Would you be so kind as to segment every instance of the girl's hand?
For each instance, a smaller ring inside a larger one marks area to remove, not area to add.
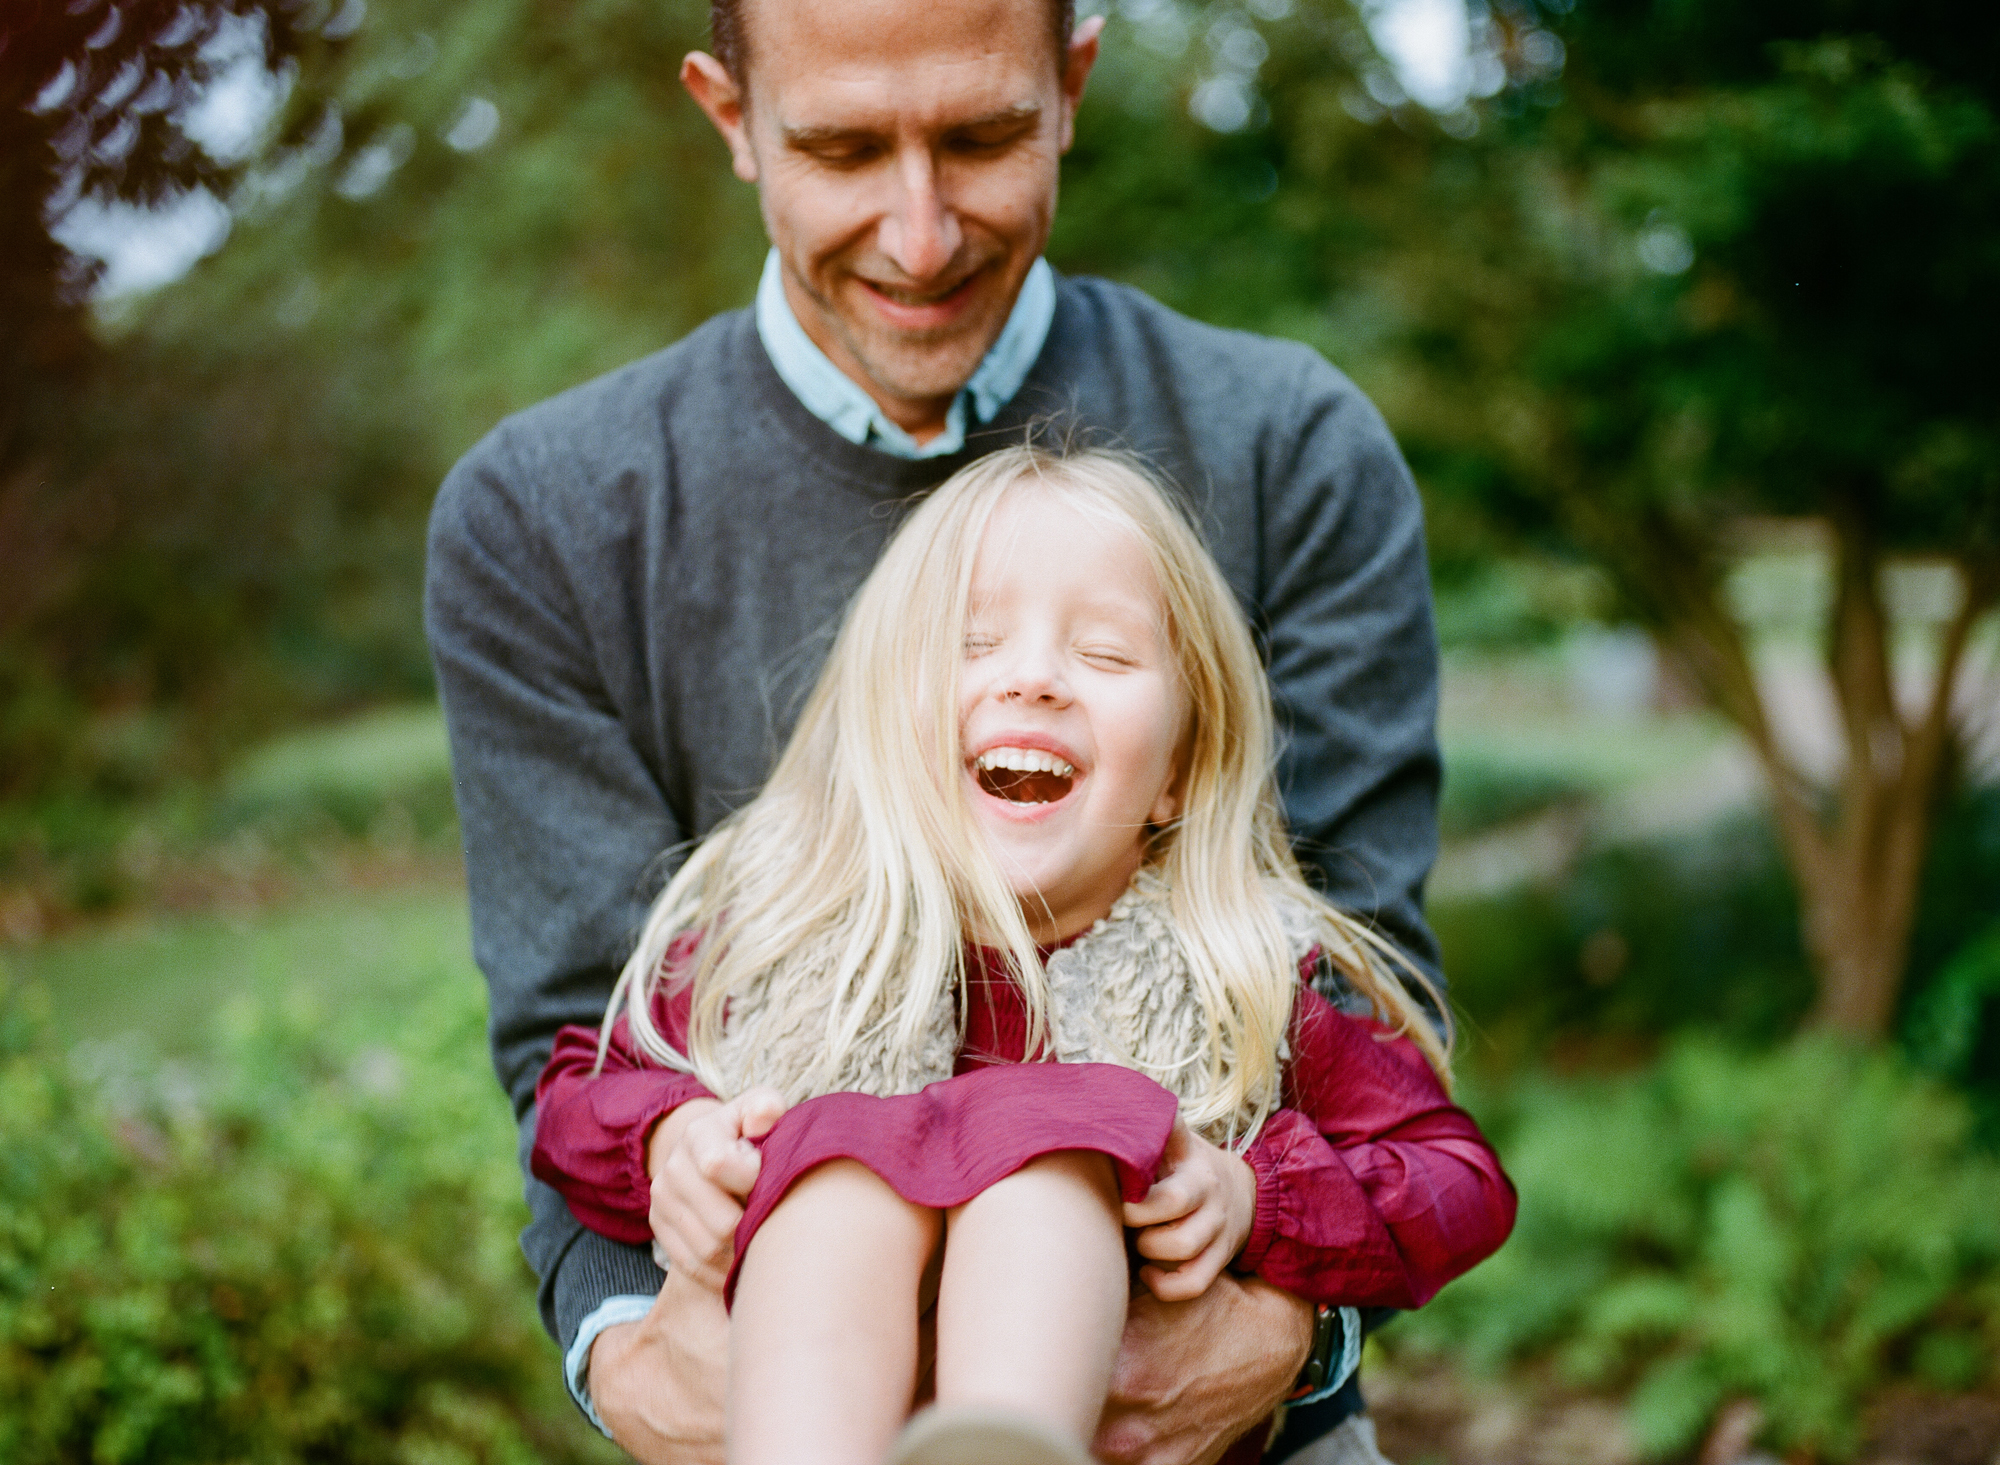
[[[668,1269],[719,1292],[733,1260],[734,1233],[761,1166],[761,1154],[751,1141],[768,1133],[788,1107],[776,1090],[755,1087],[725,1104],[713,1099],[695,1099],[679,1107],[657,1125],[648,1143],[648,1172],[652,1180],[649,1216],[656,1255]]]
[[[1141,1256],[1170,1266],[1143,1265],[1139,1278],[1160,1301],[1185,1301],[1201,1295],[1245,1243],[1255,1217],[1256,1175],[1245,1160],[1202,1139],[1177,1118],[1163,1157],[1163,1174],[1140,1202],[1123,1206],[1124,1224],[1140,1231],[1135,1244]]]

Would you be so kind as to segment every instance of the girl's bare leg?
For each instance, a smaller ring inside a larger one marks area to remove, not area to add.
[[[1111,1163],[1095,1152],[1073,1151],[1042,1157],[948,1214],[937,1320],[937,1389],[939,1406],[971,1404],[1019,1411],[1087,1444],[1096,1431],[1124,1326],[1129,1286],[1118,1193]]]
[[[910,1413],[917,1365],[917,1321],[919,1284],[940,1237],[940,1213],[908,1203],[865,1167],[851,1160],[820,1165],[798,1181],[760,1227],[739,1268],[731,1318],[726,1440],[729,1465],[877,1465]]]

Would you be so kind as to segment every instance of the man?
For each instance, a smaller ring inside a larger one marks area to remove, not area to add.
[[[702,834],[760,784],[841,611],[906,503],[971,458],[1050,419],[1124,442],[1187,491],[1263,642],[1288,740],[1284,768],[1291,825],[1333,893],[1433,970],[1436,953],[1418,904],[1436,842],[1435,651],[1416,491],[1377,414],[1345,379],[1305,348],[1204,328],[1105,282],[1058,280],[1040,258],[1101,23],[1074,26],[1066,0],[715,0],[715,55],[690,54],[680,77],[727,142],[736,175],[757,186],[772,249],[754,310],[719,316],[670,349],[511,418],[466,456],[446,482],[433,519],[427,616],[453,742],[478,958],[491,986],[495,1064],[531,1140],[533,1084],[560,1024],[596,1022],[669,851]],[[523,1238],[578,1401],[641,1461],[717,1461],[726,1319],[714,1293],[576,1225],[552,1190],[529,1181],[533,1222]],[[1191,1305],[1136,1300],[1097,1451],[1104,1459],[1180,1465],[1211,1461],[1293,1389],[1304,1363],[1324,1376],[1338,1331],[1304,1303],[1253,1280],[1223,1279]],[[1294,1411],[1283,1454],[1354,1408],[1351,1391]],[[1308,1457],[1330,1459],[1367,1441],[1351,1424]]]

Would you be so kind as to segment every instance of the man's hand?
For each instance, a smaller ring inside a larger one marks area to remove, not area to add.
[[[606,1328],[593,1343],[586,1372],[591,1399],[617,1444],[643,1465],[721,1465],[724,1460],[724,1399],[727,1373],[728,1317],[719,1292],[672,1272],[649,1313],[639,1321]]]
[[[725,1103],[703,1098],[680,1106],[659,1123],[648,1143],[648,1172],[652,1179],[649,1219],[654,1235],[656,1254],[668,1271],[719,1292],[732,1262],[735,1230],[760,1169],[761,1154],[751,1141],[769,1132],[786,1110],[784,1098],[772,1088],[754,1088]]]
[[[1213,1465],[1237,1438],[1264,1419],[1289,1392],[1312,1346],[1314,1309],[1309,1304],[1262,1281],[1223,1275],[1191,1302],[1161,1302],[1145,1291],[1135,1292],[1093,1454],[1110,1465]]]
[[[1136,1246],[1141,1257],[1170,1266],[1145,1265],[1138,1276],[1155,1297],[1166,1302],[1184,1302],[1201,1295],[1242,1248],[1255,1218],[1256,1176],[1245,1160],[1204,1140],[1177,1117],[1163,1157],[1161,1176],[1141,1201],[1123,1206],[1123,1224],[1138,1231]]]

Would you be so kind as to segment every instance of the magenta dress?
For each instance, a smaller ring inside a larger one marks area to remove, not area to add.
[[[838,1092],[805,1101],[789,1110],[762,1143],[762,1167],[736,1235],[737,1265],[760,1224],[799,1178],[818,1165],[842,1158],[859,1161],[912,1204],[943,1210],[963,1204],[1041,1155],[1073,1150],[1097,1151],[1113,1161],[1124,1201],[1136,1202],[1150,1189],[1176,1116],[1176,1100],[1168,1090],[1138,1072],[1107,1064],[1013,1063],[981,1067],[929,1085],[915,1094],[886,1097]],[[724,1296],[732,1299],[736,1268],[732,1265]]]
[[[1413,1308],[1501,1244],[1514,1222],[1515,1192],[1473,1120],[1450,1101],[1414,1043],[1334,1008],[1301,981],[1281,1102],[1244,1154],[1257,1182],[1252,1232],[1232,1265],[1310,1302]],[[1109,1065],[1027,1063],[1027,1020],[1019,994],[994,953],[974,951],[970,963],[965,1039],[952,1077],[906,1097],[831,1094],[793,1107],[762,1143],[763,1165],[737,1236],[738,1257],[788,1188],[813,1166],[838,1157],[859,1160],[915,1203],[943,1208],[962,1203],[1041,1153],[1093,1149],[1112,1160],[1125,1198],[1140,1198],[1155,1177],[1176,1110],[1172,1095],[1143,1075]],[[581,1224],[616,1240],[643,1246],[651,1241],[646,1148],[655,1124],[674,1108],[707,1092],[697,1079],[657,1067],[638,1052],[620,1018],[600,1073],[595,1028],[563,1028],[539,1085],[533,1173],[558,1188]],[[655,996],[653,1016],[671,1042],[685,1038],[688,997]]]

